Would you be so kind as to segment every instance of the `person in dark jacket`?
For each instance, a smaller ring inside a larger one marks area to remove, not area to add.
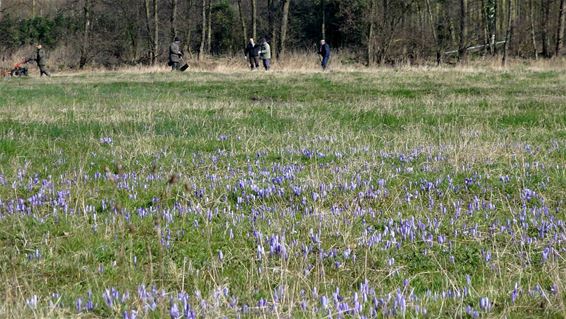
[[[46,66],[47,60],[45,52],[41,44],[38,44],[37,47],[36,58],[31,60],[35,60],[37,64],[40,71],[40,76],[46,75],[46,76],[50,77],[51,75]]]
[[[253,38],[250,38],[248,43],[245,49],[245,56],[248,60],[250,65],[251,71],[256,70],[259,68],[259,64],[258,57],[260,48],[259,45],[256,45]]]
[[[330,59],[330,47],[326,42],[325,40],[321,40],[320,42],[319,53],[320,57],[321,55],[321,66],[323,70],[326,70]]]
[[[180,69],[182,60],[183,54],[180,48],[180,39],[176,36],[171,44],[169,50],[169,64],[172,68],[172,71],[178,70]]]

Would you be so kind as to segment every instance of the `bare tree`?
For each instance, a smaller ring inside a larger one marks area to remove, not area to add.
[[[247,29],[246,24],[245,18],[243,14],[242,5],[242,0],[238,0],[237,2],[238,8],[239,17],[242,30],[242,32],[244,40],[244,45],[247,43],[248,39]]]
[[[321,38],[324,39],[326,38],[326,9],[325,0],[320,0],[320,6],[322,22],[321,25]]]
[[[400,24],[411,7],[413,1],[396,1],[389,4],[389,0],[383,0],[382,15],[381,24],[379,27],[381,38],[376,54],[376,62],[379,64],[383,64],[386,60],[390,48],[395,38],[396,32],[398,32]]]
[[[159,26],[158,5],[158,0],[153,0],[154,20],[154,43],[153,41],[154,46],[153,50],[154,54],[152,62],[153,65],[154,63],[155,65],[158,54],[159,48]]]
[[[550,14],[550,0],[541,0],[542,18],[541,20],[542,54],[545,58],[550,58],[550,43],[548,26]]]
[[[191,45],[192,25],[192,19],[189,17],[187,20],[187,33],[185,43],[186,52],[190,55],[192,50],[191,49]],[[188,14],[190,14],[193,4],[193,0],[187,0],[187,6]]]
[[[268,3],[268,18],[269,30],[272,44],[271,47],[272,52],[275,54],[277,59],[279,59],[280,55],[279,49],[278,46],[278,40],[275,20],[276,12],[277,11],[276,0],[268,0],[267,5]]]
[[[458,49],[459,57],[459,61],[462,63],[466,63],[467,57],[467,47],[468,43],[467,34],[467,22],[468,18],[467,13],[467,0],[459,0],[460,4],[459,11],[460,20],[459,39],[459,45]]]
[[[558,27],[557,32],[556,47],[555,54],[557,58],[561,55],[561,51],[563,46],[564,33],[565,17],[566,11],[565,13],[566,0],[561,0],[560,3],[559,12]]]
[[[368,30],[366,48],[367,62],[367,66],[371,66],[374,62],[374,58],[375,52],[374,54],[375,42],[375,33],[377,13],[377,7],[378,5],[377,0],[369,0],[368,20],[369,20],[368,26]]]
[[[431,27],[431,32],[433,36],[436,46],[436,62],[439,66],[442,62],[442,52],[441,42],[436,29],[436,24],[431,6],[430,1],[431,0],[426,0],[426,5]],[[439,3],[438,5],[437,3],[437,9],[438,7]]]
[[[531,42],[532,47],[535,60],[538,60],[538,52],[536,38],[535,22],[534,13],[534,5],[533,0],[529,0],[529,23]]]
[[[83,33],[81,47],[80,51],[79,68],[82,70],[88,61],[88,53],[90,38],[91,16],[91,0],[84,0],[83,11]]]
[[[511,40],[512,36],[513,28],[514,21],[513,23],[513,1],[515,0],[507,0],[507,26],[506,35],[503,54],[502,63],[503,66],[506,66],[508,57],[508,53]]]
[[[201,11],[202,9],[201,15],[202,13],[201,37],[201,41],[199,51],[199,60],[203,61],[204,55],[205,46],[206,38],[206,21],[207,23],[206,16],[206,0],[202,0],[202,6]]]
[[[176,19],[177,17],[177,8],[178,0],[171,0],[171,15],[170,19],[171,29],[171,37],[172,39],[176,37],[177,35]]]
[[[155,57],[155,53],[153,50],[154,46],[153,45],[154,40],[152,36],[150,18],[150,5],[149,0],[144,0],[144,7],[146,24],[146,28],[147,32],[150,51],[150,55],[151,63],[154,64],[155,60],[154,55]]]
[[[257,33],[257,0],[251,0],[252,16],[252,36],[256,41]]]
[[[214,0],[209,0],[207,6],[207,40],[206,51],[211,54],[212,42],[212,8],[211,10],[212,2]]]
[[[282,56],[285,54],[286,44],[286,40],[288,24],[289,9],[291,0],[283,0],[283,8],[281,24],[281,51],[280,55]]]
[[[483,39],[483,44],[482,55],[486,55],[488,51],[490,42],[489,37],[489,28],[488,7],[486,1],[487,0],[481,0],[480,4],[481,6],[481,10],[480,14],[481,20],[481,28]]]
[[[496,48],[497,23],[498,4],[497,0],[487,0],[486,4],[485,13],[487,21],[487,27],[489,36],[489,48],[491,55],[495,55],[497,51]]]
[[[29,24],[34,13],[50,22],[58,15],[68,18],[68,23],[57,24],[57,28],[44,36],[55,47],[70,46],[77,52],[77,66],[83,68],[95,61],[109,65],[146,60],[154,64],[158,63],[164,48],[163,38],[183,36],[183,49],[190,54],[191,46],[201,59],[206,59],[207,53],[233,54],[253,36],[257,39],[263,36],[269,39],[275,58],[291,54],[291,34],[296,47],[305,48],[322,37],[331,37],[337,41],[335,47],[355,50],[364,47],[359,59],[370,64],[396,63],[405,58],[428,59],[440,64],[445,56],[451,55],[464,63],[479,48],[481,55],[505,53],[507,62],[518,53],[536,58],[540,56],[563,56],[566,27],[566,0],[511,0],[461,0],[296,0],[225,0],[219,1],[205,0],[0,0],[0,12],[3,23],[10,14],[12,28],[5,28],[10,34],[0,38],[1,52],[13,52],[20,44],[12,39],[36,39],[38,35],[21,27]],[[308,30],[307,20],[316,20],[314,34]],[[509,29],[509,4],[513,23]],[[505,50],[503,45],[508,36],[511,40]],[[216,30],[216,25],[222,22],[226,25]],[[73,10],[63,10],[71,4]],[[215,42],[221,39],[222,43],[218,47]]]

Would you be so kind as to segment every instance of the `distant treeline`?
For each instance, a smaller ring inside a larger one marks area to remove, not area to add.
[[[434,63],[465,62],[471,57],[497,55],[529,59],[548,58],[562,54],[566,0],[282,0],[0,0],[0,56],[8,57],[27,45],[41,42],[50,50],[59,50],[58,63],[65,66],[82,68],[91,64],[113,66],[128,64],[156,64],[166,60],[167,48],[172,38],[178,36],[182,39],[184,51],[195,57],[202,58],[208,55],[226,55],[243,54],[243,47],[248,38],[266,38],[271,44],[276,58],[283,58],[286,52],[316,50],[317,41],[324,37],[334,50],[346,50],[352,53],[352,62],[371,64],[388,64],[429,61]]]

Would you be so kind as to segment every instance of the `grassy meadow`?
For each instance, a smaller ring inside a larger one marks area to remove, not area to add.
[[[525,318],[562,318],[566,316],[566,76],[565,70],[536,70],[518,66],[510,70],[480,69],[387,69],[357,72],[193,72],[174,74],[167,72],[114,72],[63,74],[50,78],[0,79],[0,318],[104,317],[131,318],[313,318],[467,318],[490,317]]]

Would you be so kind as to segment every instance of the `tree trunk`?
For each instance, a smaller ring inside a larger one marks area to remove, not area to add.
[[[243,14],[242,5],[242,0],[238,0],[238,3],[237,1],[239,15],[242,32],[244,40],[244,45],[246,45],[248,40],[248,36],[247,31],[245,18]]]
[[[488,7],[486,1],[487,0],[481,0],[481,16],[483,36],[483,45],[482,54],[483,56],[487,55],[487,54],[489,47],[490,42],[489,39],[489,24]]]
[[[497,0],[487,0],[486,14],[488,27],[489,37],[489,49],[492,56],[497,54],[496,44],[497,28],[498,7]]]
[[[382,12],[383,14],[382,19],[384,25],[388,18],[389,9],[388,8],[389,0],[383,0],[382,2],[383,7]]]
[[[443,12],[445,23],[447,24],[447,28],[449,44],[450,47],[454,47],[458,45],[458,43],[456,37],[456,28],[454,24],[454,22],[450,13],[450,5],[449,5],[445,3],[441,6],[443,6]]]
[[[380,47],[377,53],[377,63],[381,65],[385,64],[388,52],[390,47],[393,42],[395,34],[395,30],[397,30],[399,25],[402,21],[403,14],[396,17],[392,17],[388,18],[388,21],[384,23],[384,28],[387,27],[387,29],[383,32],[385,35],[382,42]]]
[[[415,50],[414,55],[414,60],[417,61],[422,54],[423,58],[425,54],[424,49],[427,43],[426,38],[426,31],[427,27],[425,22],[428,18],[428,13],[426,12],[426,8],[421,5],[419,5],[419,21],[420,29],[419,46],[418,50]]]
[[[154,39],[152,35],[151,29],[150,6],[149,1],[151,0],[145,0],[144,3],[144,7],[146,23],[149,44],[150,56],[150,60],[152,65],[154,65],[156,52],[154,50]]]
[[[84,24],[83,29],[83,34],[80,53],[79,69],[83,69],[86,64],[87,64],[88,60],[88,51],[90,31],[91,18],[90,17],[90,0],[84,0],[83,13]]]
[[[207,12],[208,10],[207,16],[208,14],[207,20],[208,18],[207,25],[207,51],[209,54],[213,52],[211,52],[212,46],[212,16],[211,12],[212,2],[214,0],[209,0],[208,5]]]
[[[366,53],[367,65],[368,67],[374,64],[375,58],[374,60],[375,55],[374,51],[375,43],[375,27],[376,20],[377,4],[376,0],[370,0],[369,3],[369,17],[368,15],[369,20],[367,40],[367,49]]]
[[[535,22],[534,15],[534,5],[533,0],[529,0],[529,10],[530,34],[532,47],[535,60],[538,60],[538,52],[536,38]]]
[[[132,6],[128,6],[122,3],[118,4],[122,12],[122,18],[127,21],[127,26],[126,30],[131,47],[131,58],[129,59],[131,63],[138,63],[138,56],[139,26],[138,22],[140,19],[139,2],[135,2],[134,6],[135,18],[132,19],[129,14],[132,9]]]
[[[548,25],[550,14],[550,4],[548,0],[541,0],[542,18],[541,32],[542,42],[542,53],[545,58],[550,58],[550,42],[548,30]]]
[[[186,51],[189,55],[193,54],[191,52],[191,47],[192,23],[192,19],[189,17],[187,20],[187,33],[185,41],[185,53]],[[193,1],[191,0],[187,0],[187,5],[188,11],[190,14],[192,7]]]
[[[275,26],[275,21],[276,9],[275,0],[268,0],[268,18],[269,30],[271,38],[271,50],[277,59],[279,59],[280,55],[278,44],[277,34]]]
[[[3,14],[4,10],[2,8],[2,0],[0,0],[0,21],[2,21]]]
[[[507,26],[505,42],[502,61],[502,65],[505,67],[506,66],[509,52],[509,48],[512,36],[514,22],[513,21],[513,1],[515,0],[507,0]]]
[[[502,38],[504,40],[506,28],[505,24],[506,22],[506,9],[507,7],[505,2],[509,0],[495,0],[497,13],[496,21],[496,38]],[[496,40],[497,43],[497,39]]]
[[[565,17],[566,11],[565,13],[566,0],[560,0],[559,16],[557,34],[556,46],[555,55],[556,57],[560,57],[563,45],[564,33]]]
[[[460,9],[459,13],[460,13],[459,48],[459,59],[460,63],[466,63],[467,59],[467,44],[468,46],[467,39],[467,0],[460,0]]]
[[[321,37],[322,39],[326,39],[326,13],[325,4],[325,0],[320,0],[321,6],[320,8],[321,12],[322,23],[321,24]]]
[[[36,0],[32,0],[31,9],[32,13],[31,11],[32,18],[35,18],[36,16]]]
[[[137,46],[138,37],[137,30],[133,23],[130,23],[128,27],[128,35],[130,42],[132,53],[131,62],[136,63],[138,59],[138,44]]]
[[[253,39],[257,41],[257,0],[251,0],[252,16],[252,35]]]
[[[427,12],[429,17],[432,35],[435,42],[436,50],[436,60],[437,66],[441,64],[442,62],[442,46],[436,30],[436,25],[431,6],[430,1],[431,0],[426,0]]]
[[[171,26],[171,39],[173,39],[178,36],[177,35],[176,19],[177,13],[177,4],[178,0],[171,0],[171,16],[170,20]]]
[[[283,8],[281,24],[281,33],[280,37],[281,39],[280,52],[280,56],[283,57],[285,53],[286,45],[285,45],[287,33],[288,23],[288,17],[290,4],[291,0],[283,0]]]
[[[154,43],[154,50],[153,48],[154,54],[152,64],[155,65],[157,59],[159,48],[159,27],[158,6],[158,0],[153,0],[153,7],[154,13],[153,11],[154,17],[153,15],[154,21],[154,40],[153,45]]]
[[[202,0],[202,10],[201,15],[202,13],[202,18],[201,41],[199,51],[199,61],[202,61],[204,57],[205,44],[206,40],[206,0]]]

